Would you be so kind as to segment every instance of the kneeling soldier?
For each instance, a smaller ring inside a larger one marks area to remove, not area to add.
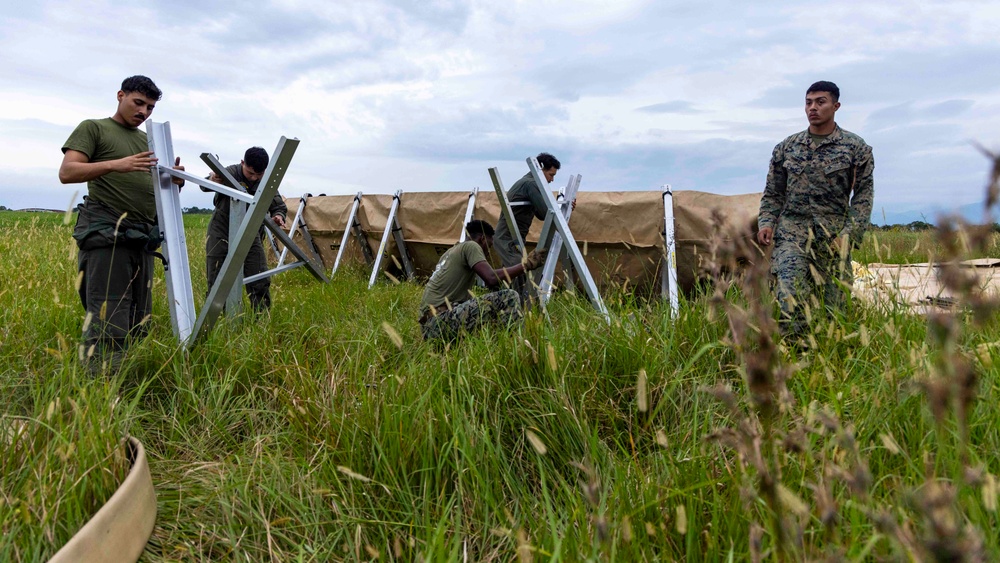
[[[493,242],[494,228],[483,220],[472,220],[465,226],[470,239],[454,246],[443,254],[428,282],[422,299],[420,323],[424,339],[454,340],[462,331],[471,332],[486,324],[505,326],[520,319],[522,315],[517,291],[509,289],[499,289],[501,281],[509,281],[543,265],[545,252],[534,251],[520,264],[494,270],[487,261],[485,253]],[[492,292],[478,298],[474,297],[470,292],[477,274]]]

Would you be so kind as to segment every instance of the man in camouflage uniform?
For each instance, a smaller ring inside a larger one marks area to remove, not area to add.
[[[826,307],[832,309],[842,308],[845,288],[840,285],[850,286],[852,279],[850,248],[859,245],[870,220],[873,201],[873,151],[861,137],[840,128],[833,119],[839,107],[839,88],[831,82],[821,81],[810,86],[806,94],[805,109],[809,123],[809,129],[790,136],[775,147],[759,212],[757,241],[764,246],[774,243],[771,272],[777,277],[776,295],[780,304],[783,332],[799,335],[805,334],[808,311],[815,311],[819,302],[814,296],[819,293]]]
[[[508,190],[507,197],[511,205],[514,220],[522,239],[525,241],[534,217],[544,221],[547,211],[544,199],[532,175],[529,171]],[[495,230],[494,247],[503,265],[507,267],[513,267],[521,263],[523,256],[522,249],[518,247],[515,238],[509,229],[506,221],[501,214]],[[547,153],[540,153],[537,157],[543,175],[548,183],[552,182],[561,165],[555,157]],[[523,303],[526,298],[528,286],[525,278],[514,279],[512,287],[520,296]]]
[[[515,265],[494,270],[487,261],[485,254],[493,240],[494,230],[489,224],[481,220],[472,220],[466,226],[469,239],[452,247],[443,254],[428,282],[422,299],[419,322],[425,340],[453,341],[463,332],[473,332],[483,325],[506,326],[520,319],[522,315],[517,293],[510,289],[499,289],[501,280],[511,280],[539,267],[544,263],[545,252],[534,251],[523,261]],[[478,275],[493,292],[479,298],[474,297],[470,291]]]
[[[208,227],[206,245],[206,273],[209,290],[214,284],[228,253],[231,197],[216,193],[213,202],[215,208]],[[269,161],[268,153],[262,147],[252,147],[247,150],[241,163],[230,165],[226,169],[241,186],[250,194],[255,194]],[[247,277],[267,271],[266,255],[261,241],[265,228],[262,223],[243,264],[243,275]],[[244,285],[252,307],[255,312],[260,312],[270,307],[271,303],[269,277]],[[287,208],[281,196],[276,193],[268,208],[268,213],[279,227],[284,227]],[[223,179],[213,173],[209,179],[217,183],[223,183]],[[202,186],[203,191],[211,191]]]
[[[153,256],[161,241],[157,225],[154,189],[150,171],[158,161],[148,149],[147,136],[139,127],[151,114],[162,92],[148,77],[137,75],[125,79],[117,93],[118,106],[114,115],[108,118],[83,120],[61,148],[64,155],[58,174],[61,183],[87,183],[88,194],[78,209],[78,216],[73,235],[79,249],[78,264],[81,275],[78,295],[87,314],[83,329],[83,354],[88,368],[95,372],[105,368],[117,369],[130,340],[147,334],[152,301]],[[174,168],[184,170],[177,157]],[[181,187],[185,182],[175,178],[173,182]]]

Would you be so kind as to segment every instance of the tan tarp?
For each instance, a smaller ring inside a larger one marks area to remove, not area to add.
[[[873,263],[865,266],[855,266],[854,295],[873,303],[894,302],[907,305],[920,311],[925,312],[942,305],[947,305],[958,297],[943,286],[938,279],[938,267],[934,264],[925,263],[921,264],[899,265]],[[962,266],[975,273],[979,281],[979,288],[995,295],[1000,294],[1000,260],[991,258],[962,261]]]
[[[639,292],[650,293],[659,289],[659,270],[664,254],[664,213],[662,195],[659,191],[629,191],[625,192],[581,192],[569,225],[596,281],[603,290],[613,286],[627,286]],[[723,232],[734,232],[749,225],[755,226],[761,194],[725,196],[693,191],[674,192],[675,232],[677,247],[679,285],[684,289],[692,288],[714,232],[713,209],[723,220]],[[418,276],[429,276],[440,255],[459,239],[468,202],[468,192],[411,192],[402,194],[399,217],[407,248]],[[311,197],[303,216],[327,268],[332,268],[354,199],[354,195]],[[358,216],[373,251],[377,251],[392,202],[392,195],[364,195]],[[480,191],[473,216],[495,225],[499,215],[499,204],[493,191]],[[363,264],[363,256],[352,235],[345,251],[344,264]],[[534,221],[527,240],[529,247],[538,241],[542,221]],[[299,198],[285,200],[291,214],[295,214]],[[386,250],[399,257],[392,240]],[[396,268],[390,259],[388,269]]]

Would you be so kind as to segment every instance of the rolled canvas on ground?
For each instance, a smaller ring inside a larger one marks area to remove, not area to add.
[[[659,291],[659,275],[664,252],[664,219],[662,195],[659,191],[629,191],[625,192],[581,192],[569,224],[599,288],[626,287],[640,293]],[[761,194],[726,196],[690,191],[674,192],[679,284],[683,290],[690,290],[698,277],[710,248],[710,241],[716,232],[713,221],[713,210],[722,221],[719,231],[726,236],[753,236]],[[418,276],[429,276],[441,254],[458,241],[468,201],[469,192],[403,192],[398,216],[408,251]],[[311,197],[303,214],[326,267],[331,267],[338,251],[354,199],[353,195]],[[358,218],[373,251],[377,251],[393,199],[390,194],[363,195]],[[499,203],[492,192],[480,191],[473,216],[495,225],[499,216]],[[343,264],[363,265],[363,255],[352,235],[345,251]],[[542,221],[535,221],[526,239],[530,250],[539,239]],[[292,217],[298,205],[298,198],[286,200]],[[386,252],[399,259],[395,244],[390,241]],[[396,275],[392,259],[386,262],[388,269]]]

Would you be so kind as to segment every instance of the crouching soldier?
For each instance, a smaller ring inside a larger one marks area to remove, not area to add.
[[[428,282],[422,299],[420,323],[424,340],[454,341],[462,331],[473,332],[483,325],[505,326],[520,320],[522,316],[518,293],[511,289],[499,289],[502,281],[509,281],[544,264],[545,251],[533,251],[522,263],[494,270],[487,261],[485,252],[493,243],[494,228],[483,220],[472,220],[465,226],[470,240],[455,245],[443,254]],[[478,275],[492,292],[476,299],[470,292]]]

